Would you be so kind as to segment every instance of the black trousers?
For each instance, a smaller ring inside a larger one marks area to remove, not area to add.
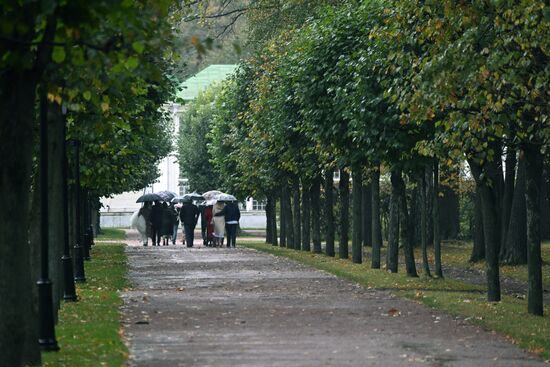
[[[186,243],[187,247],[193,247],[194,235],[194,230],[195,226],[191,224],[189,224],[183,223],[184,230],[185,234]]]
[[[227,243],[227,247],[234,247],[236,246],[236,242],[237,230],[238,224],[226,224],[226,229],[228,242]]]
[[[153,235],[152,238],[153,246],[158,245],[160,245],[161,237],[162,237],[160,233],[160,225],[158,226],[152,225],[152,231]]]

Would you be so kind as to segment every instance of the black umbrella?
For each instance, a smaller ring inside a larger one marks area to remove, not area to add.
[[[138,203],[143,202],[162,201],[162,198],[158,195],[155,193],[147,193],[149,194],[145,194],[139,197],[136,202]]]
[[[165,190],[166,191],[160,191],[156,193],[161,199],[162,201],[169,202],[175,197],[178,196],[173,192],[169,191]]]

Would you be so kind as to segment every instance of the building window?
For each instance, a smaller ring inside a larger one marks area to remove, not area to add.
[[[253,200],[252,210],[257,211],[261,211],[265,210],[266,203],[263,199],[262,201]]]

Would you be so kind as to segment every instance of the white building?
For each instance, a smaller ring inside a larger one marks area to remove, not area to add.
[[[156,182],[140,191],[128,192],[109,198],[102,198],[101,227],[129,227],[131,215],[142,206],[135,202],[144,193],[156,192],[167,190],[182,195],[188,192],[187,179],[180,177],[179,165],[176,158],[176,153],[172,152],[159,163],[160,177]],[[180,115],[186,111],[185,102],[189,102],[195,99],[199,93],[214,83],[222,81],[235,71],[237,65],[211,65],[184,82],[181,89],[177,94],[177,100],[183,100],[184,104],[176,103],[169,103],[164,106],[171,114],[175,131],[173,137],[175,147],[179,129]],[[249,198],[242,207],[241,228],[265,228],[266,224],[265,211],[265,204]]]

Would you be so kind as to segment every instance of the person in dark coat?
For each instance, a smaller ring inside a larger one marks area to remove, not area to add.
[[[225,220],[225,225],[227,236],[227,247],[236,247],[236,238],[238,225],[241,215],[240,211],[236,202],[228,202],[225,206],[220,212],[215,214],[215,216],[224,216]]]
[[[151,214],[150,219],[151,217],[152,232],[153,236],[152,237],[153,246],[160,246],[161,232],[163,210],[160,201],[155,201],[153,206],[151,210]]]
[[[172,235],[173,231],[174,217],[173,213],[166,202],[164,202],[161,207],[162,208],[161,225],[161,235],[163,239],[163,245],[166,246],[168,245],[168,240]]]
[[[194,234],[194,230],[196,226],[198,219],[199,214],[199,210],[197,206],[188,201],[189,202],[184,202],[180,210],[180,220],[184,228],[185,236],[187,247],[193,247]]]

